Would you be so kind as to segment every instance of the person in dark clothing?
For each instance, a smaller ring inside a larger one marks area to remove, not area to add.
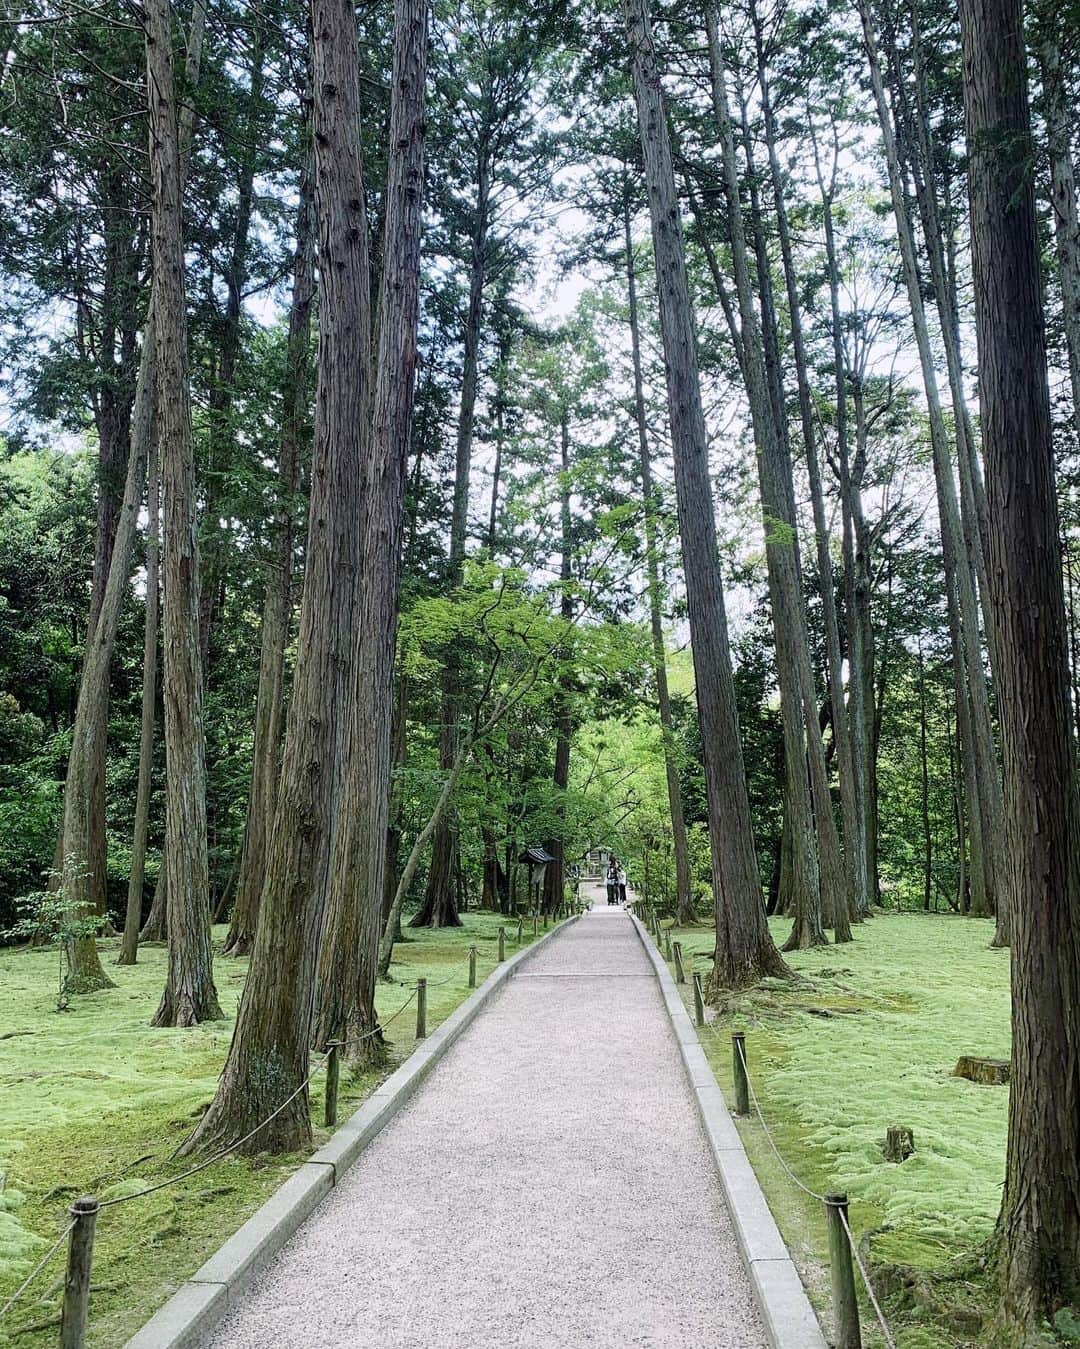
[[[607,905],[617,904],[618,896],[618,878],[619,870],[616,857],[612,856],[609,861],[606,879]]]

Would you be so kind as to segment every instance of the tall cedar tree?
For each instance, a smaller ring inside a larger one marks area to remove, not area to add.
[[[229,1054],[212,1104],[183,1150],[205,1149],[245,1136],[271,1115],[275,1117],[247,1141],[248,1150],[290,1151],[310,1142],[307,1085],[316,957],[323,924],[352,653],[359,566],[360,476],[370,430],[370,268],[365,193],[360,151],[360,62],[355,10],[346,0],[311,0],[316,205],[319,231],[319,363],[306,564],[297,656],[275,817],[250,968]]]
[[[255,933],[276,804],[280,750],[280,736],[284,710],[285,654],[290,628],[296,501],[300,483],[301,449],[307,415],[310,357],[311,312],[315,286],[315,235],[313,165],[311,151],[306,149],[300,183],[286,359],[283,417],[278,465],[278,500],[263,605],[251,780],[236,894],[225,951],[230,956],[248,955]]]
[[[185,269],[182,229],[181,188],[183,177],[171,38],[170,10],[167,0],[156,0],[147,7],[146,47],[152,195],[153,271],[159,441],[164,508],[164,678],[166,758],[166,865],[168,880],[168,977],[154,1024],[183,1026],[221,1017],[212,971],[209,910],[202,674],[198,638],[198,562],[195,517],[194,461],[188,376]]]
[[[623,0],[651,217],[674,461],[677,506],[682,544],[707,789],[716,922],[715,987],[745,987],[764,975],[791,974],[772,940],[766,921],[753,838],[749,802],[737,716],[708,461],[708,443],[702,403],[695,334],[671,151],[658,63],[646,0]]]
[[[1028,100],[1023,15],[1020,0],[963,0],[960,5],[970,163],[971,234],[983,437],[989,507],[989,572],[999,655],[999,699],[1005,780],[1004,896],[1012,928],[1013,1049],[1006,1178],[998,1229],[1002,1329],[1009,1343],[1032,1341],[1060,1305],[1080,1302],[1080,907],[1080,856],[1074,843],[1080,826],[1067,664],[1068,654],[1047,374],[1038,224],[1030,165],[1034,156]]]
[[[424,142],[427,0],[396,0],[395,32],[374,408],[371,447],[363,465],[362,579],[354,638],[351,731],[341,795],[341,823],[333,860],[326,928],[319,966],[319,1005],[316,1041],[343,1034],[366,1046],[374,1040],[376,963],[381,932],[390,787],[396,623],[400,586],[404,498],[416,375]]]

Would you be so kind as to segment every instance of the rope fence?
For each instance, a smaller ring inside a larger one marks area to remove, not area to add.
[[[472,944],[464,961],[456,964],[446,978],[433,982],[419,976],[407,999],[396,1010],[362,1035],[329,1041],[303,1081],[276,1108],[247,1133],[182,1172],[131,1193],[102,1200],[89,1196],[76,1199],[69,1210],[70,1223],[0,1309],[0,1322],[11,1311],[67,1241],[68,1254],[61,1319],[61,1349],[84,1349],[88,1315],[93,1246],[97,1217],[100,1211],[138,1200],[181,1183],[240,1150],[286,1110],[304,1092],[319,1073],[326,1068],[325,1125],[332,1128],[337,1122],[337,1096],[341,1054],[381,1034],[415,1002],[417,1007],[416,1040],[426,1038],[427,989],[443,987],[460,980],[466,966],[468,987],[476,988],[478,947]],[[506,928],[498,927],[496,964],[506,960]],[[516,939],[519,946],[523,939],[523,918],[518,919]],[[569,906],[562,906],[555,918],[572,911]],[[534,913],[533,936],[537,927]]]
[[[836,1322],[835,1349],[862,1349],[861,1330],[854,1273],[857,1269],[888,1349],[897,1349],[896,1342],[883,1313],[848,1218],[848,1196],[844,1193],[821,1194],[808,1185],[796,1174],[782,1154],[764,1116],[748,1070],[744,1032],[735,1031],[732,1036],[735,1113],[742,1116],[755,1114],[765,1137],[783,1172],[799,1190],[825,1208],[829,1241],[833,1309]],[[656,908],[645,914],[644,920],[668,962],[674,965],[676,982],[686,983],[686,965],[681,943],[672,940],[670,928],[663,928]],[[691,969],[696,1023],[700,1028],[706,1024],[701,970]]]
[[[15,1305],[31,1284],[50,1262],[67,1239],[75,1225],[75,1220],[73,1219],[50,1248],[7,1301],[0,1308],[0,1320],[4,1317]]]

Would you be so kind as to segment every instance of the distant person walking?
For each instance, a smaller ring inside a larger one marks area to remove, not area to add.
[[[606,879],[607,904],[612,905],[618,902],[619,867],[617,860],[613,855],[609,861]]]
[[[627,874],[624,868],[620,865],[617,869],[618,902],[625,907],[627,901]]]

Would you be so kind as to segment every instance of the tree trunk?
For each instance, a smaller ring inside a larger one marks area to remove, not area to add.
[[[983,870],[987,910],[998,911],[994,888],[1003,872],[1002,842],[1003,822],[1000,781],[995,757],[986,678],[981,649],[977,606],[970,568],[967,563],[946,427],[941,407],[911,223],[902,180],[899,157],[884,88],[869,0],[858,0],[866,51],[886,154],[894,214],[900,247],[902,266],[926,395],[942,542],[942,552],[956,658],[962,670],[971,708],[971,738],[964,750],[973,756],[986,865]],[[999,941],[1005,937],[999,922]]]
[[[563,831],[565,820],[565,796],[569,781],[571,746],[573,730],[566,664],[571,658],[571,648],[563,646],[557,653],[562,667],[557,680],[555,700],[555,718],[556,740],[553,773],[553,786],[556,797],[556,813],[561,825],[547,845],[552,858],[545,871],[542,904],[545,912],[555,913],[563,903],[565,888],[565,845]],[[560,573],[560,613],[568,631],[573,618],[573,603],[570,587],[572,576],[572,527],[568,416],[564,407],[560,420]]]
[[[998,683],[1007,808],[1002,901],[1012,929],[1013,1053],[1005,1188],[997,1230],[1001,1325],[1006,1334],[1036,1336],[1060,1306],[1080,1302],[1080,983],[1080,857],[1074,844],[1080,827],[1067,672],[1067,644],[1047,372],[1037,216],[1030,166],[1034,157],[1028,104],[1023,15],[1019,0],[962,0],[960,7],[970,171],[972,258],[990,530],[988,559],[1000,660]]]
[[[667,666],[662,614],[659,558],[658,495],[654,487],[647,429],[635,269],[628,186],[624,183],[624,232],[634,389],[634,415],[638,444],[645,531],[647,579],[652,647],[675,864],[675,910],[677,924],[684,926],[695,921],[689,854],[667,675]]]
[[[763,975],[790,974],[768,931],[754,846],[750,811],[736,709],[708,461],[708,442],[702,405],[694,327],[670,144],[647,0],[623,0],[639,128],[648,187],[664,349],[677,498],[705,765],[713,871],[716,935],[713,988],[747,986]]]
[[[199,612],[200,653],[204,677],[210,683],[210,633],[221,592],[221,562],[226,548],[216,506],[217,490],[226,475],[234,436],[232,412],[242,332],[243,290],[247,275],[256,175],[268,131],[263,107],[268,23],[260,14],[255,14],[246,99],[247,115],[237,108],[239,126],[236,139],[243,148],[235,184],[236,216],[229,261],[223,271],[226,294],[225,310],[216,338],[217,364],[208,398],[208,464],[205,478],[207,499],[202,531]]]
[[[477,193],[471,251],[469,302],[464,332],[462,379],[456,439],[455,473],[450,536],[448,580],[451,587],[459,586],[465,554],[468,513],[468,497],[476,403],[479,380],[479,352],[482,333],[483,303],[488,267],[488,237],[491,185],[488,152],[482,138],[477,154],[476,179]],[[435,832],[423,903],[409,926],[460,926],[453,885],[456,833],[452,813],[444,813]],[[461,699],[456,679],[449,664],[444,677],[440,769],[449,773],[456,758]]]
[[[155,886],[150,909],[139,935],[139,943],[144,944],[151,942],[165,942],[167,934],[167,881],[165,864],[163,856]]]
[[[310,362],[311,311],[315,285],[314,264],[315,235],[313,165],[307,162],[301,175],[283,404],[285,413],[278,464],[278,512],[264,595],[251,781],[235,902],[224,954],[239,956],[248,954],[253,941],[276,802],[284,696],[284,670],[292,607],[292,583],[297,493],[300,485],[301,444],[306,416]]]
[[[812,137],[815,165],[821,192],[829,294],[836,410],[836,446],[841,495],[843,573],[847,630],[848,704],[846,715],[840,714],[850,743],[850,765],[856,818],[849,844],[854,879],[852,919],[860,922],[869,911],[877,890],[876,870],[868,849],[867,824],[869,800],[865,758],[866,739],[861,704],[868,654],[871,660],[874,649],[866,650],[865,633],[870,627],[870,577],[859,580],[856,542],[857,524],[862,518],[859,480],[853,476],[849,450],[847,373],[840,306],[840,273],[836,247],[832,204],[835,191],[835,161],[831,183],[827,188],[821,168],[816,138]],[[865,624],[856,620],[861,601],[865,599]]]
[[[185,1026],[222,1016],[213,980],[209,921],[202,677],[198,641],[198,565],[195,518],[194,468],[187,365],[187,331],[181,195],[183,182],[168,0],[153,0],[147,7],[146,48],[150,143],[158,427],[164,509],[164,685],[166,764],[166,866],[168,881],[168,978],[153,1024]]]
[[[835,829],[829,805],[826,819],[816,820],[807,773],[808,754],[812,753],[805,706],[807,685],[812,686],[799,568],[791,469],[777,415],[783,400],[779,387],[770,392],[770,373],[763,352],[773,350],[772,382],[780,383],[776,346],[759,327],[753,301],[752,285],[740,199],[733,130],[728,108],[716,10],[708,6],[706,13],[714,112],[721,138],[733,267],[736,285],[744,358],[743,369],[756,447],[785,754],[785,784],[792,840],[794,926],[785,949],[804,949],[824,942],[817,826]],[[811,697],[810,714],[821,757],[817,767],[825,774],[815,696]],[[831,882],[842,882],[838,845],[831,855]],[[762,291],[763,321],[772,328],[771,295]],[[842,893],[830,896],[837,904],[847,902]]]
[[[355,9],[343,0],[312,0],[313,130],[319,261],[319,361],[306,561],[297,655],[275,815],[251,962],[229,1054],[212,1104],[182,1151],[209,1150],[242,1137],[278,1112],[244,1144],[247,1151],[292,1151],[310,1143],[307,1088],[318,941],[322,929],[339,791],[340,759],[353,650],[360,551],[361,465],[370,414],[370,273],[365,191],[357,130],[360,114],[360,61]]]
[[[416,375],[428,1],[396,0],[387,185],[384,204],[384,245],[379,308],[377,362],[370,451],[363,465],[361,576],[354,636],[352,706],[325,930],[318,972],[317,1044],[332,1036],[366,1037],[359,1048],[374,1050],[377,1024],[374,1000],[381,921],[390,790],[396,624],[400,582],[405,487]]]
[[[152,777],[157,687],[157,655],[159,616],[159,571],[160,487],[157,444],[152,441],[150,447],[147,500],[148,522],[146,540],[146,602],[140,744],[137,796],[125,924],[118,965],[136,964],[143,901],[145,863]]]
[[[1078,216],[1076,178],[1071,149],[1076,110],[1066,107],[1067,93],[1062,70],[1059,31],[1062,20],[1058,7],[1044,0],[1037,8],[1037,51],[1042,80],[1043,106],[1047,137],[1047,151],[1051,176],[1051,197],[1063,323],[1069,367],[1074,423],[1080,438],[1080,220]]]
[[[919,693],[920,732],[919,739],[920,765],[920,801],[924,851],[924,870],[923,903],[924,911],[930,911],[933,876],[933,854],[929,802],[929,781],[927,739],[926,672],[921,640],[918,647]]]
[[[766,141],[785,281],[803,436],[814,516],[817,565],[824,621],[834,744],[837,752],[842,817],[844,822],[843,887],[835,877],[825,881],[825,870],[837,864],[834,857],[839,853],[819,727],[807,726],[814,802],[822,848],[822,897],[826,920],[837,942],[851,940],[850,914],[856,903],[855,841],[858,832],[856,795],[850,738],[844,704],[841,651],[829,543],[795,268],[781,174],[776,148],[776,129],[756,8],[754,16],[760,94],[765,118]]]
[[[422,853],[428,842],[434,838],[433,847],[438,846],[439,826],[446,813],[471,754],[474,742],[471,736],[466,738],[458,748],[457,756],[443,784],[431,815],[415,839],[397,885],[394,898],[384,924],[377,957],[377,976],[386,980],[389,976],[389,970],[403,903],[414,878]]]
[[[977,578],[992,669],[994,648],[985,562],[985,492],[979,471],[975,436],[968,408],[962,367],[959,310],[955,287],[955,271],[950,278],[939,209],[931,119],[927,90],[928,79],[923,58],[918,3],[911,3],[911,47],[914,64],[915,113],[913,117],[905,83],[901,76],[895,42],[888,42],[895,97],[901,110],[908,146],[908,157],[913,176],[945,356],[956,429],[960,488],[961,522],[965,556],[960,563],[971,569],[973,587]]]
[[[56,848],[57,871],[69,901],[81,914],[104,914],[106,889],[103,792],[111,657],[130,574],[131,559],[145,483],[150,440],[153,433],[156,392],[155,302],[152,290],[138,368],[132,412],[130,443],[122,502],[96,622],[88,623],[87,646],[72,727],[72,744],[65,783],[63,821]],[[111,985],[102,967],[93,937],[87,936],[67,946],[70,991],[91,991]],[[185,86],[191,90],[198,84],[202,46],[202,30],[197,3],[189,37],[185,73]],[[181,169],[186,168],[191,126],[181,145]]]
[[[504,320],[499,336],[498,360],[496,365],[494,399],[495,445],[487,541],[489,553],[494,557],[496,544],[499,513],[502,461],[506,437],[505,416],[507,404],[507,387],[510,371],[510,358],[512,347],[512,330],[508,321]]]
[[[135,340],[132,298],[138,294],[138,248],[132,235],[133,213],[123,173],[105,168],[100,182],[106,205],[103,272],[100,303],[101,325],[96,354],[101,373],[92,400],[98,445],[95,547],[86,640],[89,647],[104,600],[117,532],[124,507],[125,482],[131,447],[131,416],[134,391],[131,375]],[[94,701],[92,713],[96,723],[88,742],[93,748],[93,762],[88,765],[86,889],[80,901],[90,906],[87,911],[108,920],[107,894],[106,778],[109,702],[107,687],[104,696]],[[51,890],[63,875],[63,838],[58,836],[57,864],[50,879]],[[89,970],[89,983],[97,979],[97,971]],[[119,337],[120,361],[115,360]],[[87,945],[86,958],[93,964]]]

